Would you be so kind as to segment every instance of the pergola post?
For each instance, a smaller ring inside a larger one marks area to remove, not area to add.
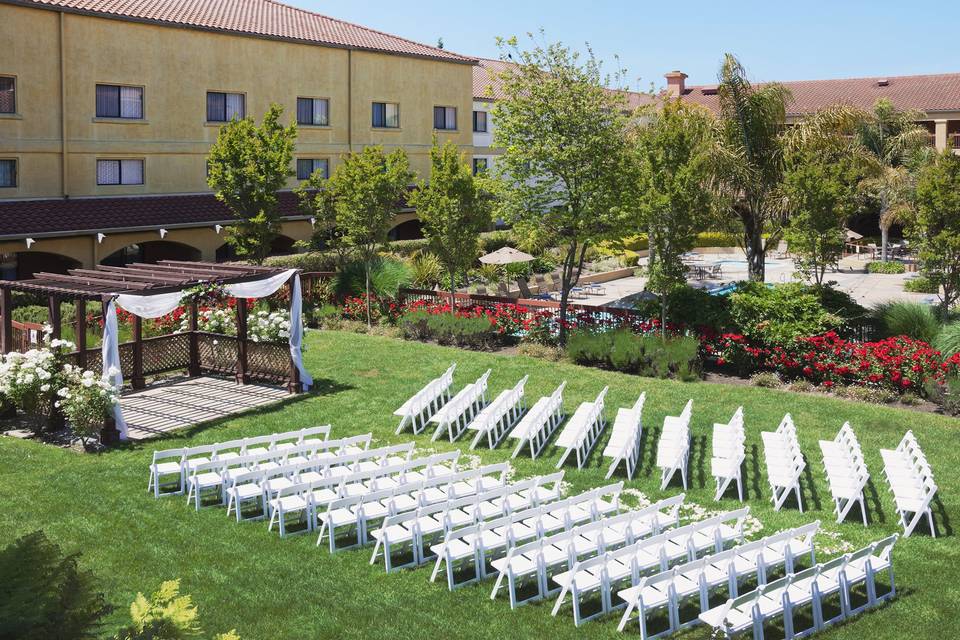
[[[101,431],[101,442],[106,443],[110,443],[118,441],[120,437],[120,433],[116,425],[113,415],[111,414],[105,419],[103,427]],[[104,325],[104,334],[106,324],[107,314],[110,297],[104,297],[101,302],[101,308]],[[101,369],[103,369],[105,363],[101,362]],[[102,341],[105,336],[101,336]]]
[[[0,330],[0,351],[5,354],[11,352],[14,348],[13,342],[12,319],[12,295],[10,289],[4,288],[0,292],[0,316],[2,316],[2,330]]]
[[[237,360],[236,381],[240,384],[245,384],[249,383],[250,379],[248,368],[247,333],[247,309],[246,300],[242,298],[237,298],[235,307],[236,313],[237,335]]]
[[[192,300],[189,305],[189,324],[190,328],[189,337],[189,361],[188,372],[191,377],[195,377],[200,375],[200,364],[198,326],[198,320],[199,312],[197,300]]]
[[[145,381],[143,373],[143,342],[142,319],[140,316],[133,315],[133,336],[134,340],[133,349],[133,369],[131,379],[131,386],[135,389],[143,389],[145,386]]]
[[[60,339],[62,335],[61,310],[60,305],[60,299],[54,295],[50,295],[48,298],[48,319],[52,329],[51,336],[54,339]]]
[[[77,364],[81,369],[85,369],[87,361],[86,322],[86,301],[83,297],[75,299],[76,319],[76,337],[75,335],[77,350]]]
[[[289,375],[287,387],[288,392],[295,394],[303,392],[303,386],[300,379],[300,375],[291,352],[289,360]],[[291,303],[293,299],[294,281],[296,274],[288,280],[287,286],[289,287]]]

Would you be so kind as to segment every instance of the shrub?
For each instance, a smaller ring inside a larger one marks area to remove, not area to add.
[[[445,275],[443,267],[437,256],[431,253],[423,253],[413,257],[408,263],[410,269],[411,281],[413,285],[418,288],[432,289],[443,280]]]
[[[533,261],[529,263],[531,272],[535,274],[544,274],[552,272],[559,265],[559,261],[555,256],[550,253],[544,253],[544,254],[536,257]]]
[[[956,353],[960,352],[960,321],[955,321],[946,325],[941,328],[934,341],[934,347],[938,350],[945,356],[950,356]]]
[[[97,638],[101,618],[111,611],[102,594],[97,591],[93,574],[79,569],[79,553],[64,555],[60,547],[49,540],[41,530],[19,537],[0,551],[0,638],[55,638],[74,639]]]
[[[791,391],[801,393],[809,393],[815,390],[815,386],[810,382],[806,380],[797,380],[789,384],[787,388]]]
[[[401,316],[399,323],[400,332],[408,339],[419,340],[435,339],[438,344],[477,350],[489,349],[495,346],[499,340],[499,335],[488,317],[454,315],[449,313],[436,314],[426,310],[413,310]]]
[[[278,256],[267,257],[264,261],[264,266],[284,268],[297,268],[307,272],[315,271],[328,272],[336,271],[338,264],[338,255],[334,252],[327,252],[315,251],[310,252]]]
[[[925,276],[920,275],[909,279],[904,282],[903,289],[906,292],[928,294],[935,294],[939,293],[939,285],[933,282]]]
[[[567,345],[567,354],[570,359],[580,364],[608,367],[618,371],[653,377],[665,378],[672,377],[686,381],[699,377],[699,343],[696,339],[687,337],[662,338],[651,335],[637,335],[625,328],[604,332],[577,330],[570,334]]]
[[[931,306],[919,303],[902,301],[894,301],[881,304],[874,308],[873,314],[884,336],[893,336],[904,335],[916,340],[921,340],[928,343],[934,340],[940,329],[940,325]]]
[[[58,390],[56,406],[60,408],[70,424],[72,430],[84,443],[89,439],[97,438],[105,420],[112,412],[119,399],[119,394],[110,382],[103,380],[92,371],[88,370],[84,371],[71,365],[64,365],[64,386]]]
[[[777,388],[781,387],[783,383],[777,374],[772,372],[759,372],[750,377],[751,385],[766,388]]]
[[[729,302],[728,297],[711,295],[707,291],[686,285],[675,288],[668,296],[668,320],[677,325],[693,327],[708,327],[718,331],[730,325]],[[660,303],[658,298],[653,297],[639,301],[634,307],[645,317],[657,318],[660,314]]]
[[[799,337],[821,334],[842,324],[839,317],[827,311],[821,303],[819,296],[800,283],[789,283],[769,287],[760,282],[741,283],[737,291],[730,295],[730,314],[732,323],[748,340],[765,345],[787,345]]]
[[[559,348],[543,344],[532,342],[522,342],[517,349],[518,355],[521,355],[546,360],[552,362],[560,362],[563,358],[563,351]]]
[[[636,267],[639,265],[640,255],[631,251],[627,251],[620,255],[618,259],[620,266],[625,268]]]
[[[900,400],[901,404],[908,406],[915,406],[920,404],[923,402],[922,398],[918,394],[911,392],[907,392],[901,395]]]
[[[199,620],[199,613],[190,596],[179,594],[180,580],[170,580],[162,583],[157,591],[148,599],[139,592],[130,607],[131,623],[120,630],[116,636],[116,640],[179,640],[197,636],[201,631]],[[214,640],[240,640],[234,629],[224,634],[215,635]]]
[[[892,261],[875,261],[867,263],[867,272],[874,274],[901,274],[905,273],[905,267],[903,263]]]
[[[312,325],[326,329],[336,328],[330,325],[340,324],[339,323],[343,316],[342,310],[336,306],[331,304],[323,304],[307,312],[308,318]]]
[[[398,260],[389,258],[379,258],[372,263],[370,271],[370,288],[371,294],[379,298],[395,298],[400,288],[408,285],[411,281],[411,272],[409,267],[404,263]],[[362,295],[365,291],[365,268],[362,261],[354,261],[345,265],[337,274],[335,280],[335,290],[339,296]]]
[[[939,405],[945,414],[955,416],[960,416],[960,375],[955,374],[940,381],[933,380],[929,380],[925,387],[925,391],[928,397],[934,402]]]
[[[874,404],[888,404],[896,401],[898,397],[897,394],[887,389],[855,385],[839,386],[834,390],[837,396],[851,400]]]
[[[429,241],[425,238],[419,239],[397,240],[387,243],[387,250],[391,253],[402,256],[413,256],[428,249]]]

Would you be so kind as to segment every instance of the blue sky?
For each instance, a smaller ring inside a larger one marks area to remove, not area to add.
[[[647,89],[651,81],[662,86],[664,73],[675,68],[687,72],[691,84],[713,84],[723,52],[736,53],[754,80],[790,80],[960,72],[960,53],[955,40],[960,21],[960,1],[936,0],[924,3],[882,0],[811,0],[804,2],[714,0],[677,2],[639,0],[579,2],[563,1],[481,0],[477,2],[418,0],[407,2],[368,0],[333,2],[326,0],[285,0],[292,4],[429,44],[442,38],[447,49],[465,54],[497,58],[495,36],[521,35],[544,27],[548,39],[579,47],[588,41],[601,59],[610,60],[618,54],[634,88]]]

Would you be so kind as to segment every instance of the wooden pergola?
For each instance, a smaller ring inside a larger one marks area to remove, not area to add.
[[[225,285],[253,281],[284,273],[286,269],[247,265],[165,260],[154,264],[135,263],[120,267],[100,265],[92,269],[72,269],[66,274],[37,272],[32,279],[16,281],[0,281],[0,314],[2,321],[0,332],[0,349],[4,354],[14,349],[12,314],[12,291],[22,291],[47,297],[52,337],[60,338],[62,333],[61,302],[72,301],[76,303],[76,351],[69,356],[76,365],[102,373],[101,350],[87,348],[87,326],[86,303],[99,302],[106,317],[107,304],[116,296],[124,294],[147,295],[175,292],[205,283]],[[298,371],[294,364],[287,344],[256,342],[248,339],[247,304],[235,304],[237,336],[200,332],[198,325],[199,305],[195,301],[188,304],[189,331],[144,339],[142,318],[133,315],[133,341],[119,344],[123,375],[135,390],[145,387],[145,376],[184,369],[193,377],[208,373],[233,375],[238,383],[245,384],[254,379],[286,384],[289,392],[298,393],[303,390]],[[287,284],[291,287],[294,275]]]

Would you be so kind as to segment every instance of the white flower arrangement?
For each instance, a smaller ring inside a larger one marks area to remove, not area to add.
[[[289,313],[278,311],[269,312],[264,310],[256,313],[251,319],[248,329],[248,337],[255,342],[284,342],[289,340],[291,327]]]
[[[94,372],[67,364],[64,368],[64,385],[56,391],[57,398],[56,406],[60,408],[76,434],[84,441],[89,438],[94,438],[99,433],[105,418],[109,416],[115,406],[119,401],[119,393],[110,382],[99,377]],[[109,376],[116,375],[115,367],[107,371]]]
[[[216,308],[202,310],[198,313],[197,322],[198,329],[205,332],[232,335],[236,335],[236,326],[234,314],[232,309]],[[188,314],[185,314],[181,320],[181,324],[177,332],[181,333],[190,331],[190,319]]]

